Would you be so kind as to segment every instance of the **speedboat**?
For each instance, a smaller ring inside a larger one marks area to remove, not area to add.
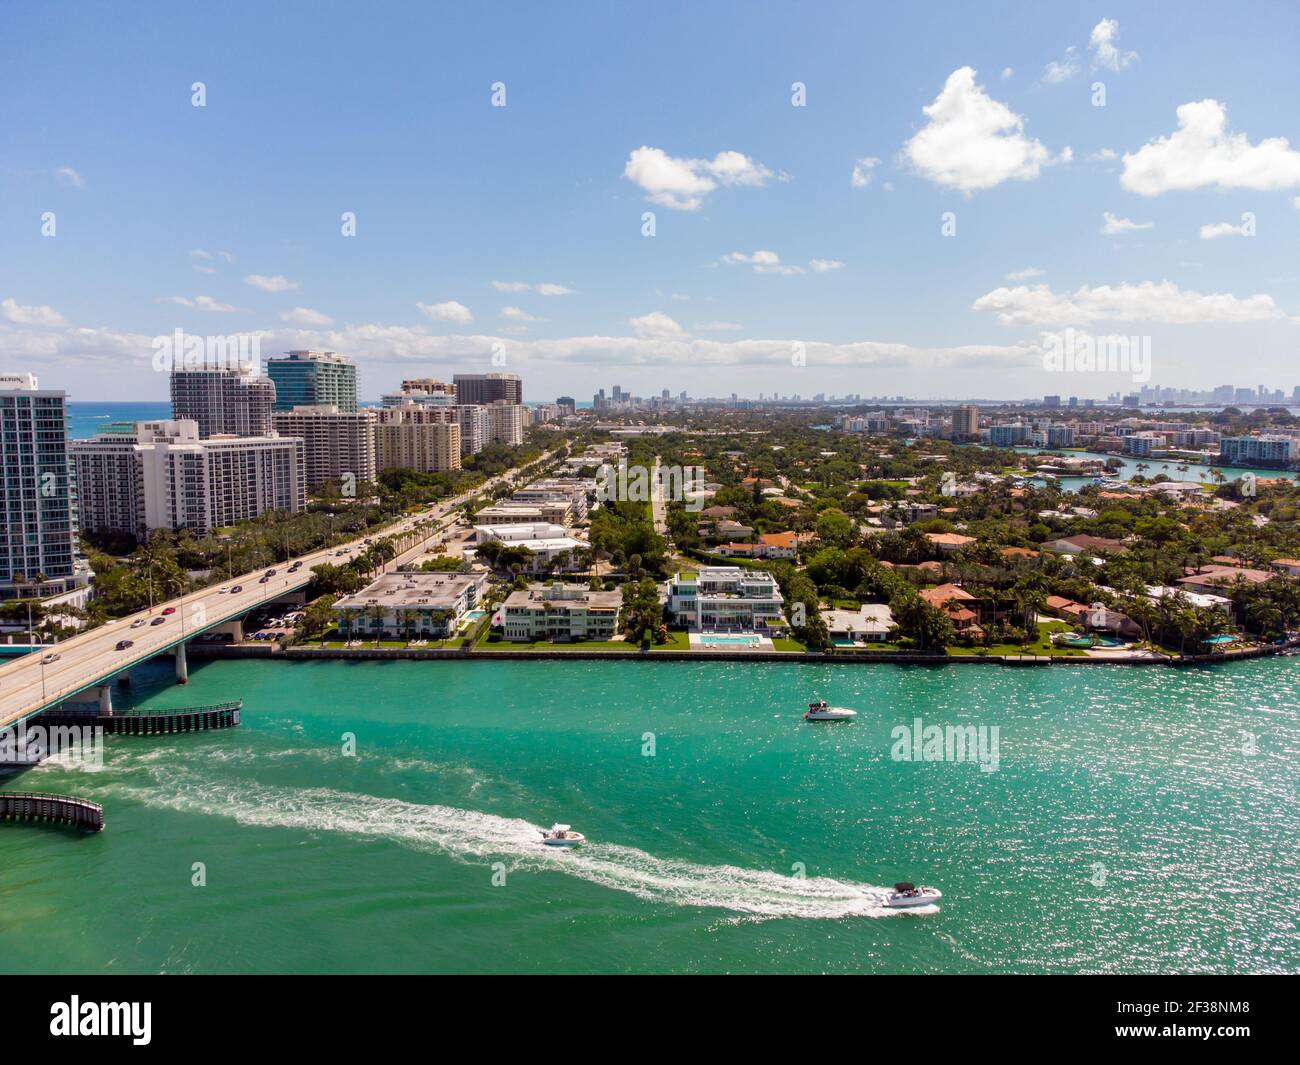
[[[942,893],[937,889],[926,886],[916,886],[908,882],[901,882],[894,885],[894,890],[887,895],[885,902],[886,906],[897,909],[913,908],[932,904],[942,898]]]
[[[857,716],[857,711],[847,708],[830,706],[824,699],[808,703],[808,711],[802,716],[809,721],[837,721],[850,720]]]
[[[585,836],[571,829],[571,826],[557,823],[549,830],[543,830],[541,842],[545,845],[555,847],[575,847],[585,841]]]

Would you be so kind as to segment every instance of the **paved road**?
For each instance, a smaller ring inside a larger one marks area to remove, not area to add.
[[[64,698],[87,689],[207,629],[238,616],[262,603],[305,586],[311,578],[311,567],[326,562],[343,563],[365,549],[363,539],[274,565],[275,575],[262,584],[263,571],[246,574],[102,626],[51,646],[58,660],[44,665],[40,654],[28,654],[0,667],[0,730]],[[512,478],[518,471],[512,469],[459,496],[449,499],[371,534],[372,539],[414,532],[421,523],[431,522],[426,531],[431,536],[440,520],[467,499],[490,490],[499,482]],[[390,565],[396,565],[420,554],[427,536],[396,557]],[[293,561],[301,561],[302,567],[292,575],[287,572]],[[121,640],[131,640],[133,645],[120,651],[115,648]],[[163,617],[161,625],[150,624]],[[335,556],[346,548],[346,556]],[[239,585],[239,593],[228,590]]]

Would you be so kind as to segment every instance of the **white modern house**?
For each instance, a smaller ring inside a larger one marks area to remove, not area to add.
[[[784,600],[775,578],[766,571],[735,567],[703,567],[698,570],[680,572],[669,581],[666,608],[678,624],[696,632],[751,632],[775,634],[785,631],[787,624],[783,611]]]
[[[577,553],[587,548],[588,544],[571,536],[564,526],[541,522],[475,526],[475,542],[480,545],[494,540],[508,546],[526,547],[532,554],[531,564],[527,568],[529,572],[542,572],[550,568],[551,564],[563,556],[569,559],[569,568],[576,568],[575,560]]]
[[[885,641],[895,624],[890,607],[884,604],[862,604],[857,611],[834,609],[822,611],[821,615],[827,626],[831,641],[859,643]]]

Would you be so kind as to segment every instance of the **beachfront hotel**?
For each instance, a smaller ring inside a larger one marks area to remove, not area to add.
[[[546,585],[534,583],[526,589],[512,592],[505,601],[501,614],[504,639],[516,642],[594,640],[610,641],[615,634],[622,598],[621,591],[592,591],[587,586],[578,584],[560,584]]]
[[[488,573],[432,573],[399,571],[382,575],[363,590],[334,602],[340,634],[347,638],[374,638],[408,639],[413,637],[439,639],[447,637],[456,631],[468,613],[481,602],[488,583]]]
[[[783,598],[776,580],[769,572],[737,567],[703,567],[697,570],[678,572],[668,585],[667,610],[678,624],[697,632],[753,632],[769,634],[785,631],[787,624],[783,611]]]

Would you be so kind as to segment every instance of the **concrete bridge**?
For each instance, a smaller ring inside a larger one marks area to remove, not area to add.
[[[312,579],[311,567],[325,563],[342,564],[365,550],[368,541],[362,539],[276,564],[274,574],[264,580],[265,571],[246,574],[104,625],[48,647],[44,654],[31,653],[0,666],[0,730],[84,693],[92,692],[103,715],[112,713],[112,680],[136,665],[166,652],[174,655],[177,683],[188,682],[187,642],[199,634],[236,624],[251,610],[302,591]],[[487,481],[473,489],[374,532],[371,538],[396,537],[401,551],[390,564],[394,566],[417,556],[453,510],[472,497],[489,491],[498,483],[511,481],[515,469]],[[295,561],[301,565],[293,572],[288,572]],[[552,453],[548,452],[535,461],[544,461]]]

